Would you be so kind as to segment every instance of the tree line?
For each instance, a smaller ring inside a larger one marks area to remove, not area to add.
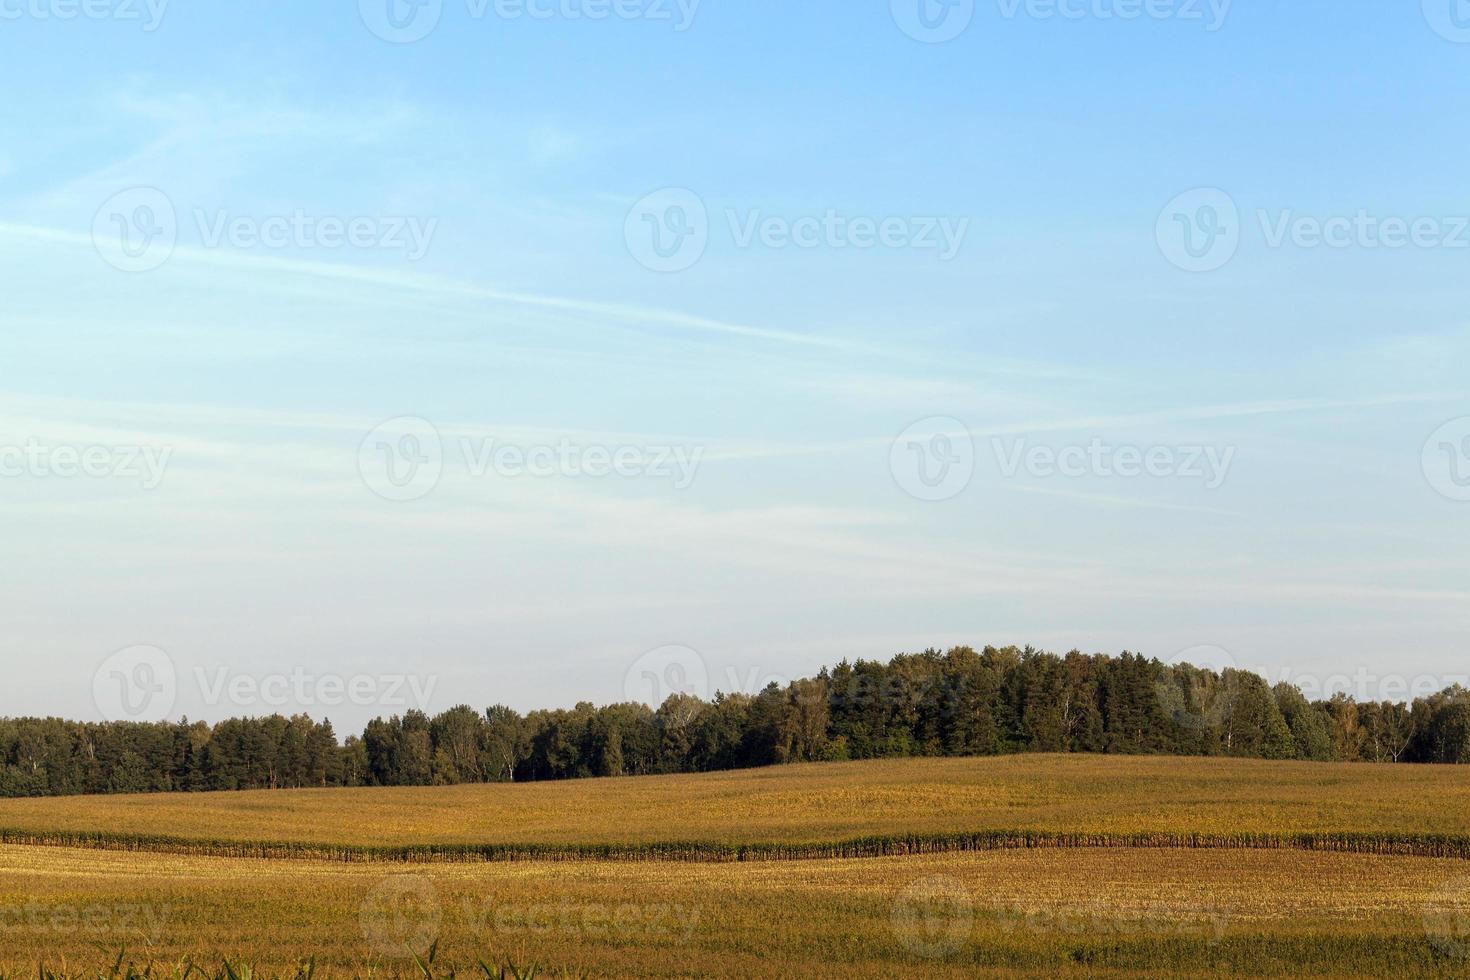
[[[657,709],[633,703],[520,713],[500,705],[482,712],[464,705],[432,717],[420,711],[370,722],[362,734],[339,741],[329,721],[276,716],[208,723],[81,723],[55,719],[0,719],[0,797],[353,786],[413,786],[713,771],[798,762],[925,756],[977,756],[1033,752],[1185,755],[1389,763],[1470,763],[1470,692],[1458,686],[1412,702],[1357,702],[1343,694],[1312,702],[1291,683],[1271,685],[1253,672],[1170,665],[1135,655],[1053,655],[1028,648],[958,648],[898,656],[890,661],[846,661],[815,676],[749,694],[672,695]]]

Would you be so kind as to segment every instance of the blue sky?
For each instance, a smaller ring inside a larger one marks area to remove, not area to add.
[[[1128,0],[957,4],[945,44],[910,37],[906,2],[626,1],[623,16],[589,19],[597,0],[538,3],[539,18],[444,0],[432,32],[408,44],[373,34],[387,8],[373,4],[165,5],[96,0],[90,16],[62,19],[68,0],[0,2],[0,68],[16,95],[0,104],[0,446],[43,455],[0,477],[5,659],[20,666],[0,696],[0,713],[97,716],[93,674],[116,651],[145,644],[164,650],[179,685],[170,713],[204,717],[302,707],[351,727],[393,704],[209,697],[202,675],[433,678],[432,708],[506,701],[521,708],[622,699],[648,650],[688,648],[708,690],[796,676],[838,659],[961,643],[1011,642],[1175,658],[1191,650],[1323,688],[1334,673],[1453,681],[1465,669],[1470,337],[1464,303],[1470,232],[1462,163],[1470,111],[1470,12],[1448,3],[1165,2],[1127,20]],[[629,453],[627,476],[473,467],[497,446]],[[439,478],[401,492],[372,468],[379,452],[406,466],[420,449]],[[112,467],[97,477],[53,473],[57,447],[105,451]],[[661,272],[647,236],[695,229]],[[1158,452],[1157,473],[1118,474],[1119,454]],[[1197,272],[1169,230],[1186,228],[1208,245]],[[163,229],[130,257],[116,235]],[[1206,206],[1229,233],[1208,239]]]

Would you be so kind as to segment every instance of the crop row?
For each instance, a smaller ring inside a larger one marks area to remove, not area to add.
[[[0,828],[0,845],[44,846],[244,859],[305,860],[364,863],[433,863],[515,861],[647,861],[726,862],[864,858],[1037,848],[1264,849],[1470,859],[1470,835],[1451,834],[1362,832],[1244,833],[1177,833],[1173,832],[1091,833],[992,830],[969,833],[945,833],[868,836],[830,842],[766,843],[732,843],[685,841],[634,843],[559,843],[525,844],[468,843],[385,846],[264,841],[227,841],[96,831],[31,831]]]

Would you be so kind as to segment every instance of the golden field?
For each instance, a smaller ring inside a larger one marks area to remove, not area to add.
[[[267,971],[289,971],[309,952],[323,972],[410,976],[415,968],[398,944],[440,941],[441,961],[466,967],[489,952],[583,975],[667,977],[1077,975],[1170,975],[1202,973],[1455,976],[1470,973],[1470,867],[1457,860],[1270,851],[1079,849],[832,861],[727,864],[588,862],[461,864],[389,869],[374,865],[162,856],[50,848],[9,848],[0,851],[0,939],[13,971],[39,960],[98,963],[101,949],[124,946],[159,963],[231,959]]]
[[[0,829],[38,836],[107,832],[109,849],[0,845],[0,977],[33,976],[43,960],[61,976],[100,976],[120,950],[174,978],[187,958],[213,972],[225,961],[252,965],[257,977],[294,976],[300,962],[314,957],[320,976],[424,977],[407,952],[439,944],[435,976],[478,976],[478,956],[541,964],[544,976],[764,977],[1309,975],[1470,977],[1470,859],[1455,857],[1251,847],[1245,835],[1319,834],[1460,840],[1470,833],[1470,770],[1445,767],[1330,765],[1206,759],[1030,756],[795,766],[720,774],[521,785],[0,801]],[[633,860],[658,841],[815,843],[883,835],[969,833],[986,829],[1110,835],[1211,835],[1238,842],[1232,847],[1057,846],[839,859],[733,860],[694,848],[681,860]],[[178,841],[273,841],[370,846],[440,844],[576,845],[557,860],[437,862],[330,860],[168,852]]]
[[[33,831],[93,831],[207,840],[393,845],[480,843],[644,843],[656,841],[775,842],[832,841],[868,835],[1017,830],[1060,832],[1268,834],[1311,832],[1470,834],[1470,768],[1151,757],[1030,755],[974,759],[908,759],[776,767],[724,773],[527,784],[393,789],[349,789],[0,800],[0,828]]]

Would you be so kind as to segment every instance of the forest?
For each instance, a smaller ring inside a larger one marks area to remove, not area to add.
[[[0,797],[353,786],[413,786],[711,771],[802,762],[921,756],[974,756],[1033,752],[1227,756],[1287,760],[1457,764],[1470,762],[1470,692],[1457,686],[1412,702],[1358,703],[1344,695],[1311,702],[1292,684],[1270,685],[1258,675],[1238,670],[1211,671],[1132,655],[1055,655],[1030,648],[962,648],[897,656],[887,663],[859,659],[757,694],[673,695],[658,708],[632,703],[519,713],[509,708],[459,706],[433,717],[419,711],[370,722],[362,733],[340,742],[330,722],[299,716],[149,724],[0,719]]]

